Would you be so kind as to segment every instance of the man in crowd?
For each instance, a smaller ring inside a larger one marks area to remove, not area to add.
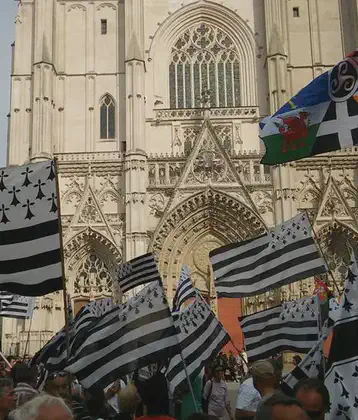
[[[73,420],[73,416],[69,408],[61,398],[54,397],[47,394],[43,394],[34,398],[19,408],[15,410],[11,413],[11,420],[49,420],[47,419],[56,420]]]
[[[1,378],[0,381],[0,420],[7,420],[9,412],[15,408],[15,397],[13,388],[13,384],[11,380],[6,378]]]
[[[302,405],[309,417],[319,420],[324,420],[325,414],[329,409],[330,405],[330,398],[328,390],[324,384],[324,382],[318,379],[312,378],[307,378],[309,379],[304,379],[298,382],[295,387],[294,392],[296,398]]]
[[[37,378],[37,366],[28,367],[25,363],[17,363],[13,368],[11,372],[12,377],[15,385],[14,393],[16,398],[16,408],[24,404],[28,401],[35,397],[40,393],[35,389]]]
[[[293,398],[287,396],[281,393],[277,392],[266,399],[262,401],[256,413],[255,420],[310,420],[307,414],[302,407],[301,403],[297,400]]]
[[[82,401],[78,398],[71,394],[71,379],[70,375],[66,372],[57,372],[49,374],[49,375],[46,381],[44,389],[46,393],[55,397],[61,397],[71,409],[73,413],[75,420],[89,420],[90,418],[88,411]]]
[[[276,371],[271,360],[265,360],[254,362],[250,370],[252,376],[243,382],[240,386],[238,390],[236,405],[236,410],[235,414],[236,420],[249,420],[254,418],[256,413],[257,408],[262,398],[274,393],[278,385],[281,372],[279,368]]]

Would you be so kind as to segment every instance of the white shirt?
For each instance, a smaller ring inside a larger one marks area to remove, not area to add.
[[[259,392],[254,386],[253,381],[253,377],[247,379],[239,386],[237,395],[236,408],[242,410],[252,412],[256,412],[258,405],[262,398]]]
[[[116,394],[111,398],[107,400],[108,404],[118,413],[120,412],[120,409],[118,399],[118,395]],[[120,389],[122,389],[126,387],[126,386],[123,380],[120,380]],[[113,386],[114,382],[107,387],[105,388],[105,392],[112,386]]]

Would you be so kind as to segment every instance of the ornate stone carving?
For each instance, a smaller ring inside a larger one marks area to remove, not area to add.
[[[267,212],[273,212],[272,193],[267,191],[256,191],[252,194],[252,198],[257,207],[257,208],[261,214],[265,214]]]
[[[163,213],[165,202],[165,200],[163,194],[159,193],[157,193],[152,196],[149,201],[150,214],[155,216],[160,218]]]
[[[109,8],[113,10],[116,10],[116,6],[112,4],[108,3],[102,3],[104,4],[100,4],[97,8],[96,10],[98,11],[104,8]]]
[[[206,184],[222,182],[236,182],[236,180],[230,172],[222,154],[221,154],[211,136],[207,136],[203,141],[202,146],[197,155],[193,164],[189,175],[186,181],[188,184],[195,183],[201,183]]]
[[[86,7],[80,4],[74,4],[68,7],[68,12],[72,12],[70,11],[74,10],[87,11]]]
[[[146,194],[144,193],[132,192],[134,193],[127,193],[126,196],[126,204],[133,203],[133,204],[140,203],[144,204]]]
[[[100,295],[112,295],[112,279],[108,269],[105,264],[97,255],[92,253],[82,262],[78,268],[74,284],[74,293],[76,294],[93,296]]]
[[[93,201],[92,197],[88,197],[86,203],[83,208],[81,213],[79,216],[79,222],[82,223],[98,223],[102,222],[102,219],[97,207]]]
[[[348,216],[346,209],[344,205],[340,199],[331,192],[328,196],[327,200],[323,209],[322,210],[321,216],[326,217],[332,217],[336,216],[337,217]]]

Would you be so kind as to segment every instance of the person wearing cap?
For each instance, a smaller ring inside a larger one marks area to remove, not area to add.
[[[258,407],[263,397],[265,397],[274,393],[277,386],[277,375],[273,366],[267,359],[253,363],[249,372],[253,375],[241,384],[238,390],[235,415],[236,420],[240,420],[242,419],[249,420],[254,418]]]
[[[223,379],[224,375],[224,367],[220,365],[215,365],[213,368],[213,376],[205,385],[203,393],[203,398],[208,401],[208,415],[217,417],[219,419],[223,419],[227,411],[230,420],[233,420],[233,416],[231,410],[228,393],[227,385]]]

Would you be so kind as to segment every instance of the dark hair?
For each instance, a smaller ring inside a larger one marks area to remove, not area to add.
[[[23,363],[16,363],[12,369],[11,372],[11,376],[15,384],[15,385],[19,383],[35,384],[36,382],[38,372],[37,371],[37,367],[34,365],[30,367],[27,365]]]
[[[135,384],[142,401],[146,407],[148,415],[169,415],[169,404],[167,382],[165,376],[161,373],[157,373],[149,379],[145,381],[137,381]]]
[[[198,412],[197,412],[189,415],[185,420],[216,420],[217,418],[217,417],[210,415]]]
[[[330,397],[329,392],[323,381],[319,379],[315,378],[307,378],[299,381],[295,386],[293,391],[295,396],[296,394],[297,396],[298,391],[302,389],[305,391],[312,391],[310,390],[317,392],[322,398],[323,405],[326,412],[329,409],[330,405]]]
[[[272,358],[273,359],[268,359],[269,363],[270,362],[274,369],[275,373],[277,373],[282,372],[283,368],[282,364],[279,360]]]
[[[3,394],[4,388],[11,387],[13,386],[13,381],[11,379],[7,378],[1,378],[0,381],[0,396],[4,395]]]
[[[273,416],[272,412],[274,407],[278,405],[291,406],[297,406],[302,408],[302,404],[294,398],[287,396],[281,392],[277,392],[271,396],[260,405],[259,406],[255,416],[255,420],[270,420]]]

